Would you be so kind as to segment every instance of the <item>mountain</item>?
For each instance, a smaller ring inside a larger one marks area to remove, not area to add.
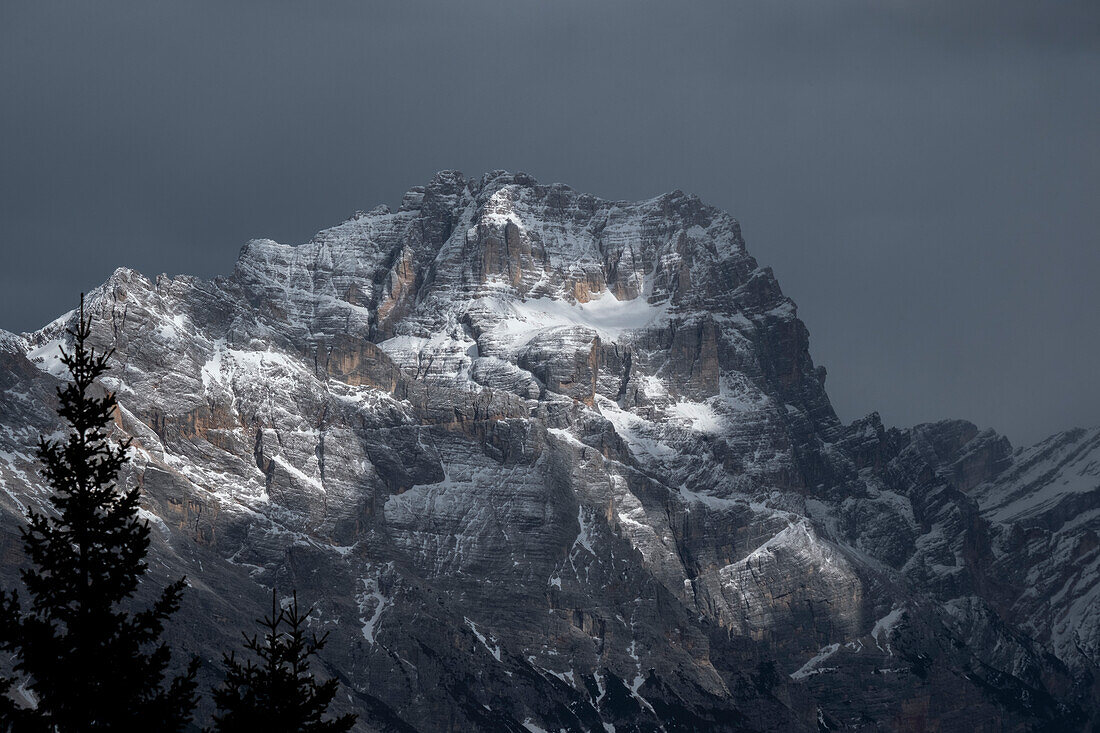
[[[203,656],[211,680],[221,654],[260,613],[272,586],[313,603],[313,626],[331,633],[325,663],[342,684],[339,705],[360,712],[362,730],[984,730],[1072,730],[1100,726],[1100,430],[1073,430],[1021,451],[994,433],[955,419],[906,429],[886,428],[875,414],[845,426],[836,416],[825,391],[825,371],[810,358],[808,332],[771,272],[748,255],[736,220],[681,191],[635,203],[608,201],[503,171],[472,179],[447,171],[407,193],[399,209],[363,212],[295,247],[257,239],[243,248],[233,274],[208,281],[119,270],[88,296],[97,346],[115,350],[106,387],[119,395],[118,431],[135,439],[128,481],[140,483],[155,538],[153,569],[159,579],[186,573],[192,583],[172,641]],[[53,406],[69,313],[34,333],[0,335],[0,538],[4,584],[15,584],[21,506],[46,500],[31,450],[36,437],[60,427]]]

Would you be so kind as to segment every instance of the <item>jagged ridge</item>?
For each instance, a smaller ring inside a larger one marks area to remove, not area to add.
[[[258,609],[266,586],[294,587],[317,602],[317,624],[333,632],[330,661],[370,727],[403,721],[419,729],[639,727],[798,730],[827,726],[962,729],[995,720],[1005,727],[1075,725],[1096,715],[1098,644],[1096,431],[1071,433],[1022,452],[962,421],[887,430],[875,415],[845,427],[834,415],[794,305],[746,251],[736,220],[680,191],[638,203],[607,201],[502,171],[473,180],[448,171],[406,195],[399,210],[362,213],[294,248],[260,239],[245,246],[231,277],[150,279],[122,268],[90,296],[100,346],[117,349],[110,387],[121,395],[120,429],[136,438],[132,480],[142,482],[163,568],[195,579],[181,637],[211,658]],[[57,424],[48,407],[67,315],[36,333],[0,338],[0,463],[6,568],[15,563],[18,506],[43,499],[27,446]]]

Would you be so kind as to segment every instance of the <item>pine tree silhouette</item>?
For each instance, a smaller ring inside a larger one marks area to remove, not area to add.
[[[0,648],[13,654],[14,670],[37,703],[35,708],[11,704],[7,697],[0,707],[0,727],[7,729],[64,731],[178,731],[190,720],[196,701],[195,658],[184,675],[165,680],[171,652],[160,638],[166,620],[179,608],[185,579],[170,584],[150,607],[133,613],[122,606],[133,595],[147,569],[145,558],[150,542],[148,524],[138,518],[139,490],[122,490],[115,481],[127,459],[128,439],[112,445],[107,434],[117,404],[113,394],[97,397],[89,394],[96,379],[106,371],[110,352],[98,355],[88,344],[91,320],[85,317],[82,294],[78,327],[68,332],[74,339],[73,353],[62,352],[62,360],[73,380],[59,391],[59,414],[71,427],[64,440],[39,438],[37,453],[43,465],[42,474],[54,491],[50,498],[56,517],[27,509],[28,526],[21,528],[24,547],[32,566],[21,573],[31,607],[24,612],[17,592],[0,591]],[[18,680],[6,677],[0,697]]]
[[[218,710],[214,717],[213,731],[220,733],[247,733],[260,730],[270,733],[342,733],[351,729],[358,717],[352,713],[330,720],[322,720],[337,691],[337,681],[335,677],[318,684],[310,670],[310,659],[323,648],[327,635],[306,634],[305,623],[313,608],[300,613],[295,592],[289,608],[279,609],[273,589],[271,615],[256,622],[264,630],[263,639],[245,634],[245,648],[258,657],[259,665],[251,660],[241,663],[233,652],[224,656],[227,673],[225,680],[213,693]]]

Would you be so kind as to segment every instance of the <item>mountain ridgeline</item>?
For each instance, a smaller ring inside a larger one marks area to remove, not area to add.
[[[86,298],[96,348],[115,349],[103,387],[118,394],[117,433],[134,441],[123,483],[142,487],[143,514],[153,527],[152,573],[192,584],[166,637],[179,649],[200,655],[207,681],[216,681],[220,656],[270,603],[271,587],[292,588],[313,608],[311,630],[329,634],[323,660],[342,685],[333,710],[359,713],[358,730],[760,730],[1075,730],[1100,724],[1100,430],[1071,430],[1023,450],[962,420],[889,429],[874,415],[843,425],[828,402],[824,369],[812,363],[807,330],[771,272],[748,255],[736,220],[681,191],[640,202],[608,201],[504,171],[473,179],[445,171],[406,194],[399,209],[363,212],[295,247],[259,239],[245,245],[232,275],[206,280],[118,271]],[[22,562],[18,529],[24,505],[47,506],[32,445],[58,428],[54,397],[70,313],[32,334],[0,334],[0,578],[10,587]]]

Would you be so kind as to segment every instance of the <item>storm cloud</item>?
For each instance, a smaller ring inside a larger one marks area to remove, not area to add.
[[[1100,3],[847,1],[597,2],[268,2],[6,2],[0,12],[0,327],[21,332],[43,325],[123,264],[142,271],[212,275],[231,271],[239,246],[255,236],[297,243],[357,210],[399,201],[404,190],[449,167],[475,175],[494,168],[519,170],[608,198],[637,200],[677,188],[696,193],[740,219],[751,253],[773,268],[810,329],[812,354],[829,369],[828,390],[844,420],[877,410],[890,425],[961,416],[1026,443],[1068,426],[1100,423],[1100,242]]]

